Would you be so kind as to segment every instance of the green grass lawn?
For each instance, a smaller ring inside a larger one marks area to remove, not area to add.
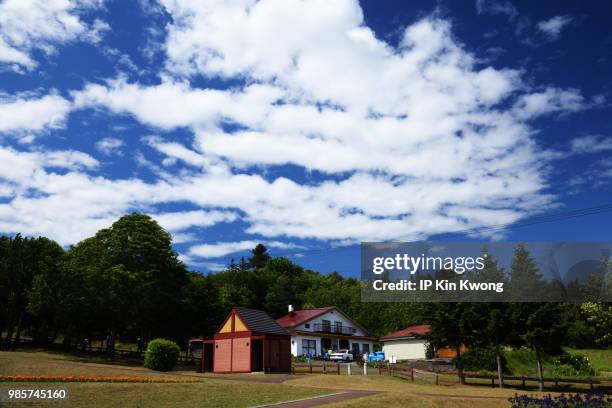
[[[71,407],[200,407],[243,407],[302,398],[330,393],[330,391],[319,387],[304,387],[281,384],[221,380],[210,375],[201,375],[192,371],[180,370],[164,373],[157,372],[135,365],[109,364],[100,358],[86,361],[81,357],[73,358],[69,355],[39,351],[37,352],[0,352],[0,375],[56,375],[74,376],[78,375],[101,376],[181,378],[198,381],[194,383],[34,383],[0,383],[0,388],[65,388],[69,390]],[[59,406],[55,401],[28,406]],[[254,375],[237,375],[236,378],[240,378]],[[24,406],[23,402],[13,406]]]
[[[280,384],[270,384],[207,379],[201,382],[188,384],[171,384],[149,383],[145,384],[105,383],[68,383],[64,384],[52,383],[39,384],[31,383],[2,383],[0,387],[6,386],[24,388],[68,388],[70,407],[214,407],[244,407],[303,398],[328,393],[319,389],[289,386]],[[27,404],[29,406],[59,406],[58,402],[45,402],[47,403]],[[24,406],[24,403],[15,403],[15,407]]]
[[[249,381],[263,374],[241,374],[231,375],[197,374],[191,369],[179,369],[165,373],[156,372],[135,364],[113,363],[103,359],[40,351],[19,351],[15,352],[0,352],[0,375],[67,375],[180,378],[196,381],[191,383],[0,383],[0,388],[66,388],[70,392],[70,407],[106,407],[110,406],[135,407],[243,407],[291,400],[332,393],[350,389],[380,391],[376,395],[339,403],[332,407],[369,407],[382,405],[386,408],[401,407],[486,407],[494,405],[501,407],[510,406],[506,399],[519,391],[512,389],[500,389],[487,386],[434,385],[426,382],[413,382],[395,377],[367,375],[304,374],[293,376],[283,383],[266,383]],[[60,406],[54,401],[31,406]],[[21,402],[14,407],[25,406]],[[538,394],[530,389],[529,394]],[[267,379],[275,375],[265,375]],[[606,359],[605,355],[597,361]],[[227,381],[227,377],[231,377],[232,381]]]

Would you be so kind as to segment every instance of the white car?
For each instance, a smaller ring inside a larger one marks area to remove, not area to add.
[[[353,360],[353,356],[352,352],[347,349],[341,349],[331,353],[330,358],[330,360],[335,361],[343,361],[347,362]]]

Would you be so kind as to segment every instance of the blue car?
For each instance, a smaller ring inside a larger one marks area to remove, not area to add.
[[[384,361],[385,359],[385,355],[383,351],[376,351],[378,352],[374,352],[368,356],[368,361]]]

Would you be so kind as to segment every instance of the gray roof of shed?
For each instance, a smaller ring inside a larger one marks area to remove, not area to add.
[[[282,327],[271,317],[264,311],[239,307],[234,307],[235,311],[241,319],[248,327],[253,332],[265,334],[290,335],[288,331]]]

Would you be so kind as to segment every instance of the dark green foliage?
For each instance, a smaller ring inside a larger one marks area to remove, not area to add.
[[[180,349],[177,344],[170,340],[158,338],[151,341],[148,345],[145,355],[144,362],[144,366],[153,370],[160,371],[170,371],[176,366],[180,352]]]
[[[479,371],[496,372],[498,368],[497,365],[497,352],[495,346],[490,346],[483,348],[472,348],[468,351],[462,354],[462,358],[465,370],[470,371]],[[501,353],[502,371],[507,374],[511,371],[508,368],[506,359],[503,353]]]

